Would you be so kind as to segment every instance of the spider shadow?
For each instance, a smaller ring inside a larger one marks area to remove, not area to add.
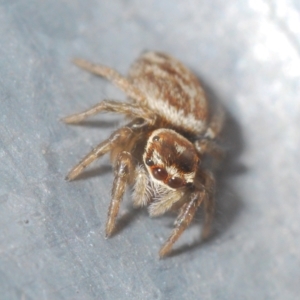
[[[220,139],[220,145],[225,149],[225,159],[219,164],[214,172],[216,180],[216,193],[215,197],[216,201],[216,212],[212,227],[212,231],[210,236],[207,239],[203,240],[199,237],[194,242],[175,247],[169,255],[169,257],[173,257],[189,251],[197,251],[200,247],[207,246],[214,242],[219,237],[225,233],[234,223],[236,219],[243,209],[244,208],[244,204],[238,192],[233,189],[232,182],[235,176],[239,176],[247,172],[247,167],[238,162],[238,160],[244,149],[244,141],[242,135],[241,127],[229,111],[224,108],[226,113],[226,119]],[[206,95],[213,108],[222,103],[209,86],[201,79],[200,80],[206,93]],[[197,223],[199,227],[199,220],[203,221],[203,210],[200,208],[195,217],[193,224]]]
[[[116,224],[116,226],[112,235],[112,237],[120,233],[127,228],[129,228],[130,224],[131,224],[139,217],[148,215],[146,210],[141,208],[136,208],[131,205],[128,204],[126,213],[121,216],[118,217]]]

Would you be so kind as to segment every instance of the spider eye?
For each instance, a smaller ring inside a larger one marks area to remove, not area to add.
[[[155,179],[156,178],[158,180],[165,180],[167,178],[168,174],[166,170],[162,168],[157,167],[159,168],[154,168],[152,171],[152,173]]]
[[[159,141],[160,137],[158,136],[154,136],[153,139],[153,141]]]
[[[146,158],[146,161],[145,161],[148,166],[153,166],[154,164],[153,160],[150,158]]]
[[[184,181],[181,178],[177,177],[173,177],[168,180],[168,185],[172,188],[179,188],[183,186],[184,185]]]

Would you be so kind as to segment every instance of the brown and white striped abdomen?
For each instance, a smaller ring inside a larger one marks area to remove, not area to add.
[[[140,57],[132,66],[129,72],[129,79],[146,97],[146,105],[154,112],[170,123],[187,131],[195,134],[199,134],[204,132],[206,128],[206,124],[208,116],[208,109],[205,94],[196,76],[180,62],[174,58],[162,53],[156,52],[147,52]]]

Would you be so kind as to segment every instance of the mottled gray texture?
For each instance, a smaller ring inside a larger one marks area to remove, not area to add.
[[[278,0],[265,1],[215,0],[165,1],[35,0],[29,1],[1,0],[0,13],[0,183],[0,287],[1,299],[262,299],[296,299],[300,293],[300,174],[299,170],[300,152],[300,8],[298,1]],[[206,244],[199,244],[199,224],[193,225],[176,246],[176,255],[164,260],[158,260],[158,250],[170,232],[173,218],[150,219],[144,211],[135,211],[131,208],[129,192],[121,209],[122,220],[119,232],[112,239],[104,240],[104,229],[112,179],[108,158],[103,158],[88,171],[81,179],[71,183],[63,181],[67,171],[96,144],[109,135],[112,128],[116,128],[119,118],[114,115],[99,116],[82,126],[66,126],[58,121],[61,117],[88,107],[106,97],[120,99],[126,98],[110,84],[78,69],[69,61],[76,56],[113,66],[124,74],[133,60],[145,49],[165,51],[180,59],[202,79],[210,96],[225,105],[230,115],[225,142],[230,153],[218,177],[218,203],[214,237]]]

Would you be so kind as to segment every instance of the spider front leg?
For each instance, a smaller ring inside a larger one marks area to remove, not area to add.
[[[113,184],[111,201],[108,212],[108,217],[106,225],[106,237],[110,237],[115,227],[115,221],[119,211],[120,204],[122,200],[127,184],[132,180],[131,176],[132,177],[134,166],[131,154],[125,151],[123,151],[118,155],[114,169],[114,176],[115,176]]]
[[[189,201],[184,204],[181,208],[178,216],[175,222],[175,227],[172,232],[170,236],[160,250],[159,254],[161,258],[167,255],[171,250],[173,245],[190,224],[193,219],[196,212],[198,208],[207,196],[206,190],[202,190],[191,193]]]

